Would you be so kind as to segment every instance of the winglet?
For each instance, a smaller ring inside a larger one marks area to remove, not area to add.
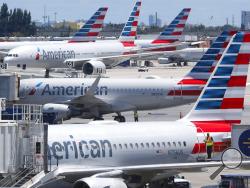
[[[137,35],[138,19],[140,14],[141,4],[142,4],[141,0],[138,0],[135,5],[128,20],[123,29],[119,38],[119,40],[125,47],[130,46],[135,46],[134,42]]]
[[[231,124],[240,123],[244,105],[244,99],[249,66],[250,58],[250,32],[238,32],[231,40],[228,46],[224,52],[202,92],[193,108],[183,119],[187,119],[195,124],[210,123],[216,124],[221,123],[227,123]]]
[[[180,37],[182,34],[187,20],[190,12],[192,10],[189,8],[184,8],[177,16],[165,29],[158,37],[158,38],[151,42],[154,44],[158,44],[171,43],[178,41],[179,41]]]
[[[86,95],[91,95],[92,97],[95,93],[97,87],[101,78],[101,75],[99,75],[95,80],[88,90],[87,89]]]
[[[108,8],[106,7],[100,7],[95,13],[82,27],[79,31],[75,33],[75,34],[69,42],[69,43],[78,42],[91,42],[96,41],[97,37],[102,29],[104,21]]]

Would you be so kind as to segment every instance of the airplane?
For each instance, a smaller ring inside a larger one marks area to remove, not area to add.
[[[104,21],[108,8],[106,7],[100,7],[86,23],[82,26],[80,30],[75,33],[70,40],[60,41],[28,41],[8,42],[0,42],[0,54],[3,56],[7,55],[10,50],[15,48],[17,47],[29,45],[36,45],[55,44],[62,44],[74,42],[91,42],[96,41],[97,37],[102,29]]]
[[[54,68],[66,68],[71,67],[83,69],[84,74],[99,73],[105,73],[106,69],[105,65],[109,65],[114,62],[114,61],[118,63],[123,61],[122,59],[132,56],[139,49],[134,45],[134,41],[136,36],[136,31],[138,24],[138,19],[140,12],[141,4],[141,0],[138,0],[135,5],[131,13],[127,23],[122,32],[119,40],[108,41],[104,41],[100,43],[92,42],[94,43],[71,43],[59,44],[41,45],[37,45],[23,46],[15,48],[9,51],[8,56],[4,58],[4,63],[8,63],[10,65],[25,64],[32,67],[41,67],[46,69],[48,74],[49,69]],[[74,61],[77,59],[78,63]]]
[[[224,140],[231,136],[231,124],[241,123],[241,115],[243,111],[244,101],[250,58],[250,33],[244,32],[238,32],[230,41],[229,45],[223,53],[212,74],[191,111],[182,119],[170,122],[129,122],[121,124],[114,121],[97,121],[84,124],[52,125],[48,126],[48,148],[45,150],[49,157],[48,162],[51,166],[52,171],[46,174],[36,181],[36,186],[41,185],[49,186],[51,182],[61,181],[73,184],[73,188],[104,188],[108,187],[119,188],[132,188],[143,187],[147,183],[150,185],[160,185],[154,187],[162,187],[164,181],[170,176],[177,174],[181,171],[198,169],[206,167],[217,166],[221,166],[221,162],[213,161],[197,162],[197,157],[205,155],[206,151],[204,141],[206,133],[210,133],[214,141],[214,155],[220,154],[227,146]]]
[[[57,117],[55,121],[64,120],[74,117],[101,119],[103,114],[114,113],[118,114],[114,119],[121,122],[125,122],[125,117],[121,115],[121,112],[128,111],[132,111],[149,110],[169,107],[186,104],[195,101],[205,85],[221,55],[228,44],[229,40],[236,32],[223,32],[215,41],[211,47],[202,58],[184,78],[180,79],[129,79],[93,78],[53,78],[21,79],[19,93],[20,99],[19,103],[26,104],[40,104],[44,105],[43,112],[47,114],[57,113]]]
[[[144,45],[140,41],[134,42],[137,34],[138,17],[140,13],[141,1],[137,1],[133,10],[127,22],[124,27],[120,37],[118,40],[106,40],[88,44],[70,44],[44,45],[40,46],[36,45],[30,46],[24,46],[13,49],[10,51],[8,56],[4,58],[4,62],[13,66],[23,64],[28,65],[25,67],[42,67],[46,69],[46,74],[47,76],[50,68],[70,68],[81,69],[84,74],[98,74],[106,72],[106,67],[110,67],[115,66],[124,61],[133,58],[148,57],[154,55],[165,54],[166,50],[181,48],[182,44],[176,44],[177,39],[182,32],[188,15],[191,9],[184,9],[164,32],[154,41],[145,41]],[[169,33],[170,29],[174,31]],[[167,46],[167,48],[163,48],[163,46]],[[172,40],[168,39],[172,37]],[[18,54],[15,56],[12,54]]]
[[[156,45],[167,44],[175,43],[180,41],[184,28],[190,12],[191,10],[191,8],[184,8],[174,19],[164,30],[164,31],[160,33],[160,34],[156,39],[152,40],[135,40],[135,44],[139,46],[141,46],[141,48],[146,48],[151,47]],[[165,47],[157,49],[153,49],[158,51],[162,50],[167,51],[171,51],[176,50],[176,47],[172,46],[169,47],[164,45]]]

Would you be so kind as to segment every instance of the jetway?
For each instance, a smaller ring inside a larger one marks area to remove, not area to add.
[[[16,73],[10,74],[4,73],[6,74],[0,74],[0,98],[7,98],[5,99],[9,102],[13,102],[19,100],[19,92],[20,78]]]

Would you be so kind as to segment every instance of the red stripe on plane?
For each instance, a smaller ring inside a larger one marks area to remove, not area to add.
[[[221,106],[221,109],[242,109],[244,105],[244,98],[223,98]]]
[[[229,42],[224,42],[223,44],[223,48],[226,48],[228,46]]]
[[[129,35],[130,36],[136,36],[136,31],[131,31]]]
[[[236,64],[249,64],[250,56],[250,54],[238,54],[236,61]]]
[[[137,12],[136,10],[135,16],[139,16],[140,12],[139,9]]]
[[[244,35],[243,42],[250,42],[250,34],[249,33],[245,33]]]
[[[125,42],[120,42],[122,43],[124,47],[131,47],[135,46],[134,42],[132,41],[129,41]]]
[[[205,85],[207,82],[207,80],[197,79],[184,79],[182,80],[177,84],[182,85],[180,84],[185,85]]]
[[[99,19],[103,20],[105,17],[105,15],[99,15],[97,19]]]
[[[177,34],[177,36],[182,34],[182,32],[180,31],[176,32],[174,32],[170,35],[176,36]]]
[[[175,27],[178,28],[184,28],[185,26],[185,24],[179,24]]]
[[[102,24],[94,24],[93,23],[92,28],[101,28],[102,26]]]
[[[98,32],[90,32],[86,35],[89,36],[98,36]]]
[[[188,19],[188,15],[184,16],[180,19],[183,20],[187,20]]]
[[[231,76],[229,81],[228,83],[228,87],[244,87],[246,86],[247,76]]]
[[[158,48],[146,50],[147,51],[176,51],[176,47],[160,47]]]
[[[158,44],[167,43],[165,44],[172,43],[178,41],[178,39],[167,39],[169,40],[165,39],[167,40],[161,39],[157,39],[153,41],[152,40],[152,44]]]
[[[222,55],[223,54],[219,54],[216,56],[216,60],[219,61]]]
[[[168,96],[199,96],[202,90],[171,90],[168,94]]]
[[[229,144],[231,143],[223,142],[214,142],[213,151],[214,152],[222,152],[231,145]],[[196,143],[193,149],[192,154],[205,153],[206,153],[206,147],[205,143]]]
[[[132,26],[137,26],[138,25],[138,21],[134,21],[132,24]]]
[[[240,120],[212,120],[210,121],[192,121],[193,124],[197,127],[197,131],[198,133],[207,132],[231,132],[231,125],[234,124],[238,124],[242,121]]]

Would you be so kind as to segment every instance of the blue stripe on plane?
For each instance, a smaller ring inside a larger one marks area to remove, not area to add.
[[[205,73],[210,71],[211,68],[209,67],[210,68],[204,67],[199,67],[199,68],[195,66],[191,71],[191,73],[204,72],[205,72]]]
[[[240,47],[242,45],[238,44],[231,44],[227,51],[227,53],[239,53]]]
[[[222,101],[223,100],[200,100],[197,105],[196,108],[196,110],[204,110],[215,109],[219,109],[221,105]]]
[[[230,76],[233,70],[233,67],[218,67],[215,73],[215,76]]]
[[[130,27],[124,27],[124,30],[122,31],[131,31],[132,28]]]
[[[202,98],[223,98],[225,94],[226,90],[227,89],[206,89],[203,95],[202,94]]]
[[[215,61],[208,60],[204,60],[202,61],[198,61],[196,65],[195,64],[195,68],[197,66],[212,66]]]
[[[212,78],[212,79],[208,85],[208,87],[227,87],[227,86],[229,79],[230,78]]]
[[[206,54],[218,54],[220,51],[220,49],[211,49],[211,48],[207,50]]]
[[[234,37],[233,42],[243,42],[244,37],[244,33],[236,33],[238,34]]]
[[[225,42],[227,38],[226,36],[221,36],[217,38],[215,42]]]
[[[231,65],[235,64],[237,57],[237,55],[225,55],[222,60],[221,65]]]
[[[211,48],[223,48],[224,43],[222,42],[218,42],[220,43],[216,42],[212,44]]]
[[[216,56],[218,55],[206,55],[206,54],[200,59],[203,60],[216,60]]]

